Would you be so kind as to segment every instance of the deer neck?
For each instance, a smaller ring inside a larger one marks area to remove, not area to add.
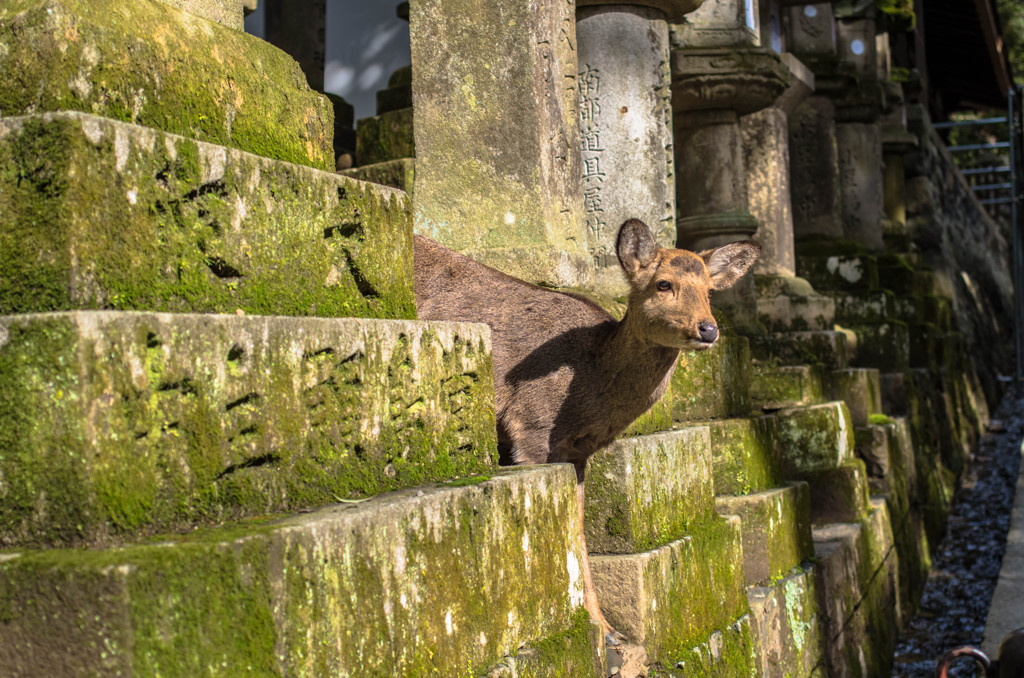
[[[605,340],[605,350],[601,351],[604,372],[617,390],[632,397],[659,397],[664,390],[664,386],[678,359],[680,349],[659,345],[648,340],[634,314],[627,313]]]

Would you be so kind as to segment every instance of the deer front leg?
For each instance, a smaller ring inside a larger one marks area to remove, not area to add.
[[[577,498],[579,517],[581,543],[582,547],[582,570],[584,589],[584,605],[593,620],[600,624],[606,633],[606,645],[613,646],[621,645],[625,638],[622,634],[615,630],[606,620],[600,608],[592,576],[588,550],[585,535],[583,528],[584,522],[584,508],[585,488],[582,470],[577,465]]]

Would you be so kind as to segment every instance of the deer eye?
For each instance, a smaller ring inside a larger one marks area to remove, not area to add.
[[[661,291],[666,291],[671,290],[671,284],[668,280],[657,281],[656,288]]]

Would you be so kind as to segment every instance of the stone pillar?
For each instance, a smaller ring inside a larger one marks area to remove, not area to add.
[[[628,218],[639,218],[650,226],[661,247],[673,247],[676,240],[675,211],[675,189],[671,111],[668,25],[663,11],[631,5],[588,5],[587,0],[578,0],[576,31],[579,49],[579,97],[584,206],[589,251],[595,263],[595,287],[612,292],[622,289],[623,279],[614,249],[619,226]]]
[[[795,262],[792,205],[790,182],[790,163],[788,117],[792,110],[814,91],[814,74],[789,53],[781,55],[790,73],[790,86],[773,106],[743,117],[741,123],[747,184],[747,202],[750,213],[757,219],[758,227],[753,238],[762,244],[761,254],[755,267],[755,274],[795,276]]]
[[[795,240],[815,236],[838,238],[843,236],[841,215],[838,155],[836,140],[834,104],[824,96],[812,96],[789,116],[791,192]]]
[[[857,85],[843,89],[837,98],[837,139],[842,197],[842,213],[844,237],[861,243],[869,249],[880,250],[884,247],[883,237],[883,168],[881,131],[878,121],[884,101],[877,76],[878,66],[876,51],[877,46],[874,16],[859,16],[837,21],[837,45],[840,62],[853,67]]]
[[[324,90],[324,72],[326,36],[326,0],[262,0],[264,5],[265,21],[265,39],[289,54],[297,61],[305,74],[310,87],[320,92]]]
[[[779,56],[765,49],[754,48],[749,50],[693,49],[679,50],[673,53],[673,97],[677,184],[678,242],[683,247],[702,248],[749,237],[757,230],[757,221],[748,208],[740,117],[760,110],[771,104],[786,88],[789,75]]]
[[[752,237],[759,225],[750,211],[740,118],[770,106],[788,86],[789,74],[779,55],[769,49],[756,47],[759,41],[756,3],[725,1],[703,6],[682,25],[673,27],[672,77],[677,187],[677,241],[681,247],[698,250]],[[757,333],[757,311],[753,278],[748,276],[727,292],[716,293],[715,307],[729,313],[733,326],[745,333]]]
[[[836,19],[832,5],[824,2],[789,6],[788,42],[793,52],[814,71],[817,93],[829,98],[831,104],[812,98],[791,119],[791,145],[794,161],[792,172],[794,186],[806,187],[806,193],[794,191],[795,226],[796,237],[823,235],[854,240],[871,249],[882,249],[883,188],[881,134],[877,123],[885,97],[879,85],[876,32],[872,5],[861,15]],[[832,224],[833,195],[837,197],[839,222]],[[831,163],[833,142],[835,146],[836,170],[832,170]]]
[[[417,161],[414,212],[415,230],[517,277],[554,286],[586,285],[591,274],[583,220],[583,195],[578,126],[576,33],[573,1],[541,0],[531,3],[503,0],[475,5],[472,15],[457,0],[413,0],[410,9],[414,130]]]

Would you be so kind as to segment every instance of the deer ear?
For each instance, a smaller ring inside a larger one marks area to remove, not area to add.
[[[711,277],[712,289],[721,290],[729,288],[741,277],[745,274],[754,263],[759,255],[761,248],[759,243],[752,241],[742,241],[729,244],[699,253],[707,266]]]
[[[655,259],[658,247],[648,227],[641,221],[637,219],[630,219],[623,223],[619,231],[616,247],[616,252],[621,266],[630,280],[634,279],[642,269],[650,265]]]

